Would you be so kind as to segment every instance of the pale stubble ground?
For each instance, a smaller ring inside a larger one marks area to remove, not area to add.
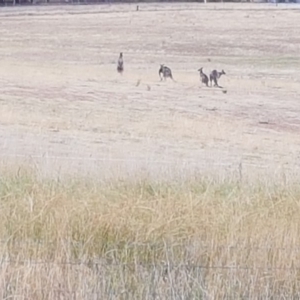
[[[272,5],[255,4],[141,4],[138,13],[133,5],[72,6],[25,8],[1,8],[0,87],[0,112],[1,160],[5,162],[34,162],[42,172],[71,172],[107,174],[116,169],[118,173],[144,170],[156,176],[163,170],[186,170],[234,167],[242,162],[247,170],[260,168],[273,171],[283,168],[295,168],[298,160],[300,147],[299,131],[300,93],[299,51],[300,29],[297,25],[299,16],[297,6],[276,7]],[[227,91],[226,95],[221,89],[202,87],[197,70],[201,66],[207,74],[213,69],[224,69],[227,74],[220,79],[220,83]],[[171,67],[176,81],[159,82],[158,71],[161,62]],[[122,77],[116,71],[116,62],[120,51],[124,53],[125,71]]]

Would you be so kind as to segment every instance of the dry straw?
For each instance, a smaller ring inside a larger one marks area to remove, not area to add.
[[[0,293],[2,299],[13,298],[19,295],[32,299],[57,299],[61,297],[71,299],[147,299],[226,299],[274,299],[275,295],[288,299],[297,299],[298,293],[300,247],[298,240],[300,224],[299,213],[299,187],[293,184],[289,185],[239,182],[229,178],[221,180],[197,175],[188,180],[166,181],[151,180],[144,176],[140,179],[113,180],[102,182],[89,178],[83,178],[62,181],[42,179],[33,171],[21,168],[18,172],[2,172],[0,187],[1,198],[0,225],[1,250]]]

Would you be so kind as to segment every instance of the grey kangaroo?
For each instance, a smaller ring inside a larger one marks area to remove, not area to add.
[[[117,71],[122,74],[124,70],[124,64],[123,57],[123,53],[121,52],[119,56],[118,62]]]
[[[216,71],[218,70],[213,70],[210,74],[210,86],[212,86],[212,82],[214,82],[214,86],[219,87],[221,87],[218,84],[218,80],[221,76],[226,74],[224,70],[223,70],[220,72]]]
[[[208,88],[208,83],[209,81],[208,76],[204,73],[203,72],[203,67],[201,67],[198,71],[200,72],[201,82],[207,86]]]
[[[164,78],[165,81],[167,77],[171,78],[174,82],[175,80],[173,78],[171,69],[169,67],[165,66],[162,64],[161,66],[160,64],[159,74],[161,81]]]

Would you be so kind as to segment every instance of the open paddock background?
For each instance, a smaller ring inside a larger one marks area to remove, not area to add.
[[[163,169],[173,174],[175,170],[216,169],[232,168],[236,170],[240,161],[250,170],[277,171],[283,167],[295,169],[299,158],[299,93],[300,89],[299,56],[299,38],[300,28],[296,26],[300,11],[297,5],[245,4],[171,4],[140,4],[140,11],[136,12],[135,5],[66,6],[1,8],[0,116],[1,158],[6,162],[35,163],[43,173],[70,173],[75,172],[104,175],[117,168],[119,173],[138,172],[145,169],[154,176],[159,176]],[[214,68],[226,70],[227,74],[221,78],[220,83],[228,92],[224,95],[221,90],[201,87],[198,70],[202,65],[206,74]],[[161,62],[171,67],[177,82],[159,82],[158,69]],[[125,70],[123,77],[116,73],[116,62],[120,51],[124,52]]]

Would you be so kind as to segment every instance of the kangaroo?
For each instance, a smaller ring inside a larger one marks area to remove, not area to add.
[[[121,52],[119,56],[118,62],[117,71],[122,74],[124,70],[124,64],[123,57],[123,53]]]
[[[221,76],[226,74],[224,70],[223,70],[220,72],[216,71],[218,70],[213,70],[210,74],[210,86],[212,86],[212,81],[214,82],[214,86],[221,87],[218,84],[218,80]]]
[[[161,66],[160,64],[159,75],[161,79],[162,82],[163,77],[165,81],[167,77],[171,78],[174,82],[175,80],[173,78],[171,69],[166,66],[165,66],[162,64]],[[161,75],[162,73],[162,77]]]
[[[203,67],[201,67],[198,71],[200,72],[201,82],[207,86],[208,88],[208,83],[209,81],[208,76],[204,73],[203,72]]]

